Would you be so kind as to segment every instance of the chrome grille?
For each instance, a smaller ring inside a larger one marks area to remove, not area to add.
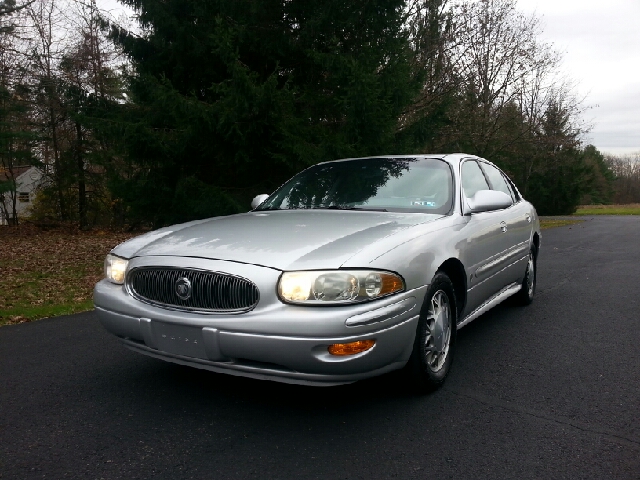
[[[133,296],[144,302],[174,309],[193,311],[212,312],[233,312],[250,310],[255,307],[259,299],[259,292],[257,286],[249,280],[224,273],[189,269],[182,269],[162,267],[143,267],[131,270],[127,275],[127,288]],[[177,291],[177,283],[186,277],[192,286],[190,296],[185,300],[179,297]]]

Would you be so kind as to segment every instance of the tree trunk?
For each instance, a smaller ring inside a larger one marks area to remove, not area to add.
[[[56,192],[58,196],[60,220],[67,220],[66,209],[66,204],[63,191],[62,182],[63,173],[61,167],[59,145],[57,134],[55,112],[52,106],[49,110],[51,134],[53,150],[54,170],[54,177],[56,185]],[[51,95],[49,99],[51,103],[53,96]]]
[[[75,124],[77,144],[76,145],[76,160],[78,184],[78,202],[79,224],[81,229],[87,229],[87,216],[86,193],[86,189],[83,150],[83,136],[81,124],[76,120]]]

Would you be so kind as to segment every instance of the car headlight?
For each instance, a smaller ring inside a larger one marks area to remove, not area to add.
[[[108,280],[114,283],[119,284],[124,284],[125,273],[128,265],[128,260],[114,255],[112,254],[108,254],[105,260],[104,266],[105,276]]]
[[[331,271],[311,271],[285,272],[281,275],[278,285],[278,295],[285,302],[300,304],[333,304],[356,303],[371,300],[399,292],[405,289],[404,281],[399,275],[389,272],[365,270],[333,270]]]

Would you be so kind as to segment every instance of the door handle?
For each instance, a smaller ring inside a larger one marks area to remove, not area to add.
[[[501,230],[503,233],[507,231],[507,226],[506,221],[505,223],[504,221],[500,223],[501,229]]]
[[[525,214],[525,217],[528,223],[531,223],[531,218],[530,214],[526,213],[528,214]]]

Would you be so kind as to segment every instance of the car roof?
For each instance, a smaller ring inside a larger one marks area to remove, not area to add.
[[[344,162],[356,160],[383,158],[388,158],[401,159],[405,158],[410,159],[436,159],[443,160],[455,165],[460,163],[464,159],[479,159],[476,155],[461,153],[455,153],[451,154],[424,154],[402,155],[386,155],[362,157],[347,158],[318,163],[321,164],[339,162]]]

